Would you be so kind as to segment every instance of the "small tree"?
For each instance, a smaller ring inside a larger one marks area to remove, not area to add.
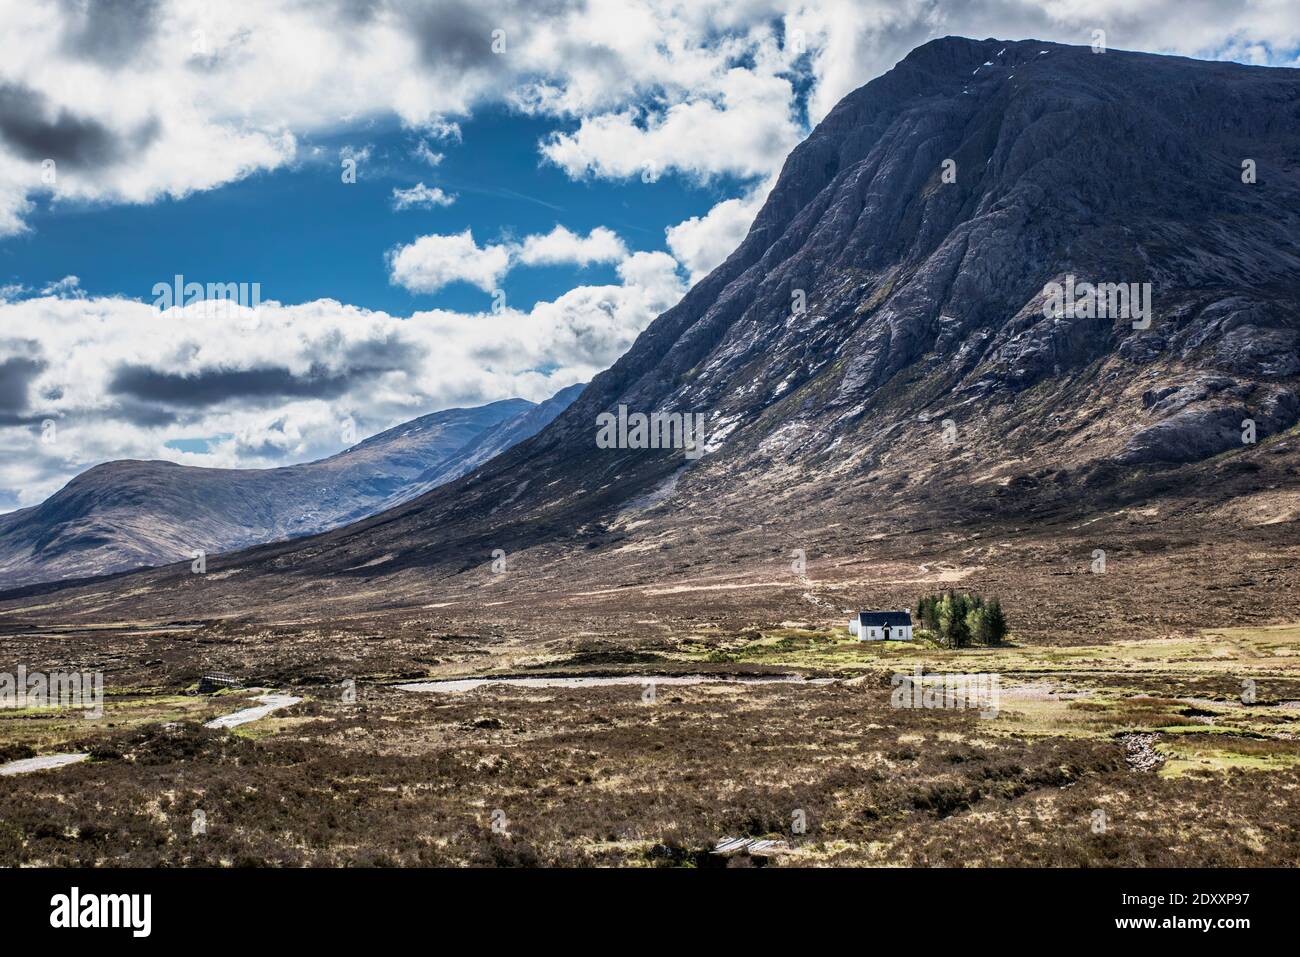
[[[953,597],[953,606],[952,641],[953,647],[961,648],[970,644],[971,633],[968,624],[968,617],[973,609],[967,595],[957,592]]]
[[[1004,641],[1007,630],[1005,618],[998,599],[994,596],[984,608],[984,617],[987,623],[988,644],[1000,644]]]
[[[917,602],[916,614],[917,620],[921,626],[933,633],[938,634],[938,626],[937,601],[934,596],[924,596]]]
[[[958,648],[966,646],[969,642],[970,633],[967,627],[966,618],[969,611],[967,599],[963,595],[949,592],[940,600],[939,613],[939,632],[943,640],[949,647]]]

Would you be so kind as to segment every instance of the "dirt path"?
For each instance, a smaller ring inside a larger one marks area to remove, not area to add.
[[[279,693],[267,693],[257,698],[261,705],[243,709],[207,722],[204,727],[212,729],[232,728],[259,720],[274,712],[301,702],[301,698]]]
[[[17,760],[0,765],[0,776],[8,776],[48,769],[56,768],[82,761],[89,757],[89,753],[66,753],[49,755]]]
[[[262,703],[257,706],[243,709],[207,722],[204,727],[215,729],[235,727],[261,719],[276,711],[301,702],[302,698],[276,693],[268,693],[254,699]],[[16,760],[0,765],[0,776],[10,776],[61,767],[83,761],[89,757],[89,753],[63,753]]]

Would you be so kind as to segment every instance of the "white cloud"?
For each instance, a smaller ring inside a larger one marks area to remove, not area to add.
[[[84,298],[85,294],[80,287],[80,278],[74,275],[68,275],[58,280],[48,284],[41,289],[41,295],[52,296],[60,298]]]
[[[81,470],[110,459],[143,458],[219,467],[266,467],[325,456],[342,449],[341,424],[351,417],[363,436],[433,410],[518,396],[540,401],[567,385],[590,379],[624,353],[649,321],[679,300],[685,290],[672,257],[662,252],[636,252],[619,263],[619,284],[579,287],[530,309],[475,313],[429,310],[403,318],[325,300],[290,306],[264,301],[256,312],[232,305],[234,312],[175,309],[162,313],[145,302],[116,298],[73,299],[44,296],[0,305],[0,363],[23,359],[25,401],[14,402],[13,388],[1,394],[11,405],[0,409],[0,492],[13,491],[15,505],[37,504]],[[214,436],[207,453],[182,452],[166,447],[169,440]],[[40,423],[48,417],[58,423],[55,443],[40,442]]]
[[[803,135],[792,111],[793,91],[788,80],[774,76],[760,77],[747,70],[733,69],[720,81],[717,99],[700,98],[672,105],[665,110],[646,113],[628,110],[585,118],[573,134],[556,133],[540,146],[543,156],[576,179],[588,174],[612,178],[639,176],[650,181],[668,171],[679,171],[701,179],[724,173],[745,177],[765,175],[776,169]]]
[[[462,141],[462,131],[459,123],[442,118],[433,118],[423,125],[424,131],[436,140],[450,141],[458,143]]]
[[[659,304],[661,312],[671,307],[686,291],[678,274],[678,264],[672,256],[658,251],[632,253],[618,265],[617,271],[624,286],[645,291],[649,301]]]
[[[10,111],[47,136],[0,119],[0,236],[22,231],[34,200],[142,203],[211,188],[295,161],[301,140],[394,116],[421,135],[427,159],[439,155],[423,141],[456,142],[463,119],[483,104],[504,104],[577,124],[546,141],[545,158],[574,176],[639,176],[645,166],[697,176],[768,176],[804,130],[795,90],[807,89],[808,118],[815,123],[847,92],[878,75],[922,42],[948,34],[1088,42],[1092,28],[1106,28],[1110,47],[1198,55],[1227,54],[1254,62],[1291,62],[1300,43],[1300,4],[1201,0],[1190,18],[1184,0],[1152,0],[1137,7],[1119,0],[749,0],[591,0],[582,4],[537,4],[521,0],[447,0],[432,5],[399,0],[306,4],[296,0],[214,5],[192,0],[160,0],[155,4],[45,4],[0,0],[0,56]],[[494,29],[505,30],[507,51],[491,53]],[[55,181],[43,180],[41,160],[57,158]]]
[[[600,262],[619,262],[627,256],[626,246],[614,232],[604,227],[594,227],[585,238],[558,224],[550,233],[527,236],[517,253],[518,261],[526,265],[550,265],[571,263],[582,266]]]
[[[445,157],[445,154],[441,152],[435,152],[423,138],[417,145],[414,151],[414,155],[419,159],[431,166],[435,167],[441,164]]]
[[[394,209],[401,210],[412,208],[429,208],[435,206],[447,207],[455,203],[455,196],[444,192],[440,187],[427,187],[421,182],[407,189],[394,188],[392,193]]]
[[[373,152],[373,147],[369,143],[359,148],[349,145],[342,146],[339,151],[339,158],[343,160],[353,159],[358,165],[362,165],[366,163],[371,159]]]
[[[523,241],[479,246],[468,229],[460,234],[424,236],[407,245],[397,247],[388,254],[391,281],[414,292],[432,293],[455,281],[466,281],[490,293],[495,291],[508,271],[516,265],[536,266],[569,264],[585,266],[595,263],[617,263],[629,256],[625,243],[607,227],[595,227],[584,237],[558,224],[550,233],[528,235]]]
[[[705,215],[693,217],[666,229],[667,244],[674,257],[687,269],[692,284],[698,282],[729,256],[742,242],[770,189],[770,181],[742,198],[725,200],[717,204]]]
[[[479,248],[468,228],[460,234],[422,236],[409,245],[397,247],[388,254],[392,282],[415,292],[434,292],[455,281],[468,282],[490,293],[497,289],[511,264],[512,252],[508,246],[493,244]]]

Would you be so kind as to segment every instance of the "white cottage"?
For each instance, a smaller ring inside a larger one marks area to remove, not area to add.
[[[905,611],[861,611],[849,620],[849,633],[856,635],[860,641],[879,640],[909,640],[913,639],[911,612]]]

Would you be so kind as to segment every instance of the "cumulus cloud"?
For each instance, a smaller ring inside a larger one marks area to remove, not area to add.
[[[507,245],[495,244],[480,247],[473,238],[471,230],[467,228],[463,233],[444,235],[433,234],[421,237],[409,244],[395,248],[388,255],[391,281],[414,292],[434,292],[453,282],[462,281],[476,286],[490,293],[497,289],[511,265],[512,251]]]
[[[1185,0],[1153,0],[1138,7],[1109,0],[815,0],[592,0],[588,2],[352,0],[306,4],[296,0],[214,5],[185,0],[42,3],[0,0],[0,64],[0,235],[23,231],[34,200],[143,203],[211,188],[295,161],[300,140],[394,116],[419,134],[426,162],[438,155],[427,142],[456,142],[462,120],[483,104],[503,104],[566,123],[541,145],[545,159],[574,176],[622,177],[675,170],[694,177],[769,175],[792,145],[846,93],[884,71],[919,43],[948,34],[1088,42],[1092,29],[1106,29],[1111,47],[1199,55],[1228,55],[1254,62],[1291,63],[1300,40],[1300,5],[1200,0],[1194,17],[1184,16]],[[56,176],[43,175],[46,160],[55,162]]]
[[[392,195],[394,208],[400,210],[411,208],[430,208],[436,206],[443,207],[452,205],[455,201],[455,196],[444,192],[440,187],[427,187],[421,182],[407,189],[394,188]]]
[[[585,238],[573,232],[558,224],[550,233],[528,236],[517,250],[517,260],[526,265],[574,264],[584,266],[594,263],[619,262],[627,256],[626,246],[614,232],[604,227],[595,227]]]
[[[509,270],[519,264],[530,266],[570,264],[583,267],[595,263],[617,263],[627,258],[628,252],[622,240],[612,231],[604,227],[595,227],[584,237],[558,224],[550,233],[528,235],[523,241],[479,246],[468,229],[459,234],[422,236],[409,244],[397,247],[388,254],[391,282],[414,292],[434,292],[455,281],[467,282],[490,293],[496,290]]]
[[[22,354],[22,344],[16,344],[19,354],[12,354],[0,361],[0,424],[21,424],[27,420],[26,414],[31,404],[29,392],[32,381],[46,368],[47,363],[42,359]]]
[[[71,170],[108,166],[118,162],[147,145],[157,135],[159,127],[156,120],[145,121],[134,134],[119,134],[95,119],[77,116],[66,108],[52,109],[43,93],[20,84],[2,83],[0,87],[0,140],[20,158],[38,163],[48,159]]]
[[[771,173],[803,136],[793,111],[793,90],[789,80],[774,76],[757,76],[749,70],[733,69],[720,79],[716,98],[699,98],[673,105],[662,111],[629,110],[584,118],[576,132],[554,134],[540,146],[543,156],[576,179],[589,174],[609,178],[624,178],[637,175],[650,181],[668,171],[679,171],[703,180],[725,172],[745,178]]]
[[[430,309],[404,318],[324,300],[297,305],[263,302],[255,311],[232,303],[229,310],[158,309],[140,300],[41,296],[0,304],[0,330],[22,330],[22,338],[0,339],[0,489],[10,490],[0,507],[37,504],[79,472],[101,461],[123,458],[165,459],[186,464],[226,467],[266,467],[323,457],[343,448],[342,423],[352,420],[359,434],[371,434],[432,410],[519,396],[538,401],[573,383],[588,380],[619,357],[651,319],[675,303],[685,291],[674,258],[662,252],[637,252],[618,264],[619,283],[578,287],[528,310],[472,313]],[[206,436],[207,452],[179,452],[166,443]],[[57,441],[42,442],[42,422],[55,422]]]
[[[717,204],[705,215],[692,217],[666,230],[667,245],[675,258],[687,269],[692,284],[696,283],[724,261],[743,241],[770,188],[770,182],[741,198],[725,200]]]
[[[157,27],[161,4],[158,0],[119,0],[115,2],[95,2],[68,5],[61,38],[63,48],[73,55],[83,57],[113,69],[130,61],[152,38]]]
[[[419,292],[464,280],[490,293],[513,266],[615,263],[619,283],[581,286],[525,312],[466,314],[435,310],[401,318],[324,300],[294,306],[266,303],[249,315],[167,312],[125,298],[86,298],[73,276],[47,286],[29,276],[0,287],[0,506],[36,503],[84,467],[115,457],[166,458],[189,464],[263,467],[337,452],[340,420],[351,417],[365,434],[435,409],[519,395],[537,400],[596,373],[620,356],[647,322],[682,296],[682,268],[696,282],[738,245],[785,154],[842,96],[886,70],[922,42],[948,34],[1088,42],[1094,29],[1106,29],[1109,46],[1292,65],[1300,39],[1300,4],[1198,0],[1195,17],[1185,16],[1186,0],[1152,0],[1137,7],[1112,0],[591,0],[455,0],[434,4],[402,0],[269,0],[256,4],[205,4],[192,0],[38,3],[0,1],[0,237],[24,232],[36,203],[144,203],[210,189],[297,161],[302,141],[368,129],[394,117],[412,133],[414,158],[433,167],[462,137],[461,122],[486,105],[506,105],[556,127],[538,145],[541,160],[575,178],[683,175],[701,180],[735,176],[747,181],[708,212],[666,230],[667,252],[630,252],[615,233],[599,227],[584,236],[558,226],[549,233],[479,245],[471,232],[420,237],[388,254],[391,280]],[[438,205],[451,196],[423,183],[393,193],[394,206]],[[176,452],[167,441],[210,436],[208,452]],[[57,442],[38,440],[45,420],[57,423]]]

